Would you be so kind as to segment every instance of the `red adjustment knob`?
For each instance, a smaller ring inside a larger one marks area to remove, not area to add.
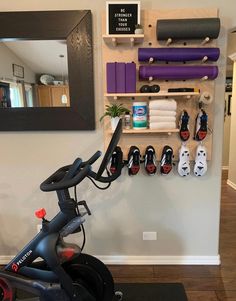
[[[35,216],[40,219],[43,219],[46,215],[46,210],[43,208],[40,209],[35,211]]]

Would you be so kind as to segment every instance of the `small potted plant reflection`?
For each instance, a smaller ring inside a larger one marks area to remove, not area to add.
[[[118,123],[121,117],[122,118],[127,112],[131,112],[127,108],[122,105],[124,104],[113,104],[109,105],[106,105],[106,109],[105,113],[101,116],[100,121],[102,121],[105,116],[109,116],[111,121],[111,128],[113,132],[115,130]]]
[[[135,27],[135,34],[143,34],[143,28],[141,24],[136,24]]]

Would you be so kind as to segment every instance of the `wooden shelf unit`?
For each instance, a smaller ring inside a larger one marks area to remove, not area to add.
[[[105,34],[103,35],[103,39],[106,43],[111,44],[115,47],[116,46],[119,44],[126,44],[130,43],[131,46],[134,46],[134,44],[140,44],[143,42],[144,38],[144,34],[107,34],[109,35]]]

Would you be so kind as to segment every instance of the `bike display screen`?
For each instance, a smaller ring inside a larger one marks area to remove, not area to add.
[[[101,177],[107,166],[111,158],[112,154],[118,143],[120,139],[120,137],[122,133],[122,120],[120,119],[112,137],[108,147],[104,156],[101,164],[97,173],[97,178]]]

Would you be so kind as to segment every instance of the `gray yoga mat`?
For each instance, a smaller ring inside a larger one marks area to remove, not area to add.
[[[157,20],[156,29],[156,34],[157,40],[166,40],[170,38],[173,39],[204,39],[207,37],[214,39],[218,38],[220,30],[220,18],[194,18],[192,19],[171,19]]]
[[[218,67],[216,66],[194,66],[190,65],[192,66],[140,66],[139,69],[139,76],[140,80],[149,80],[150,76],[154,79],[165,80],[181,80],[196,79],[200,79],[206,76],[210,79],[215,79],[218,75]]]

